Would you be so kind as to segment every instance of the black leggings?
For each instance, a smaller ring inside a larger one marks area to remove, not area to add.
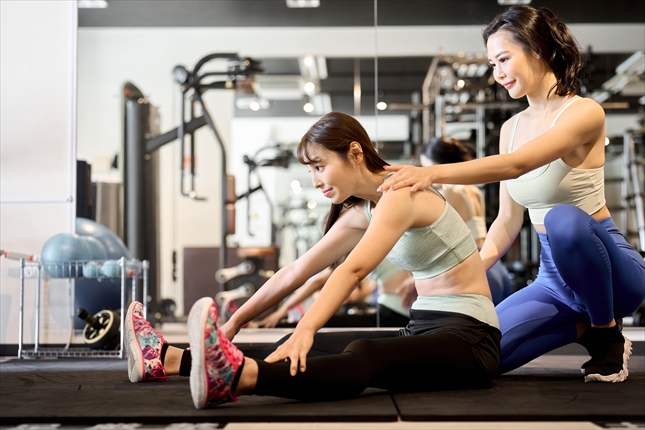
[[[351,342],[340,354],[307,358],[307,370],[292,377],[289,373],[289,363],[283,362],[269,364],[261,360],[257,361],[259,369],[256,387],[251,394],[276,396],[310,401],[347,398],[358,396],[366,387],[382,388],[395,392],[406,392],[466,388],[487,388],[491,386],[491,378],[496,372],[499,360],[499,330],[465,315],[445,312],[413,311],[413,320],[406,330],[387,332],[378,332],[378,338],[360,338]],[[327,338],[333,337],[334,333],[329,333]],[[353,334],[361,337],[361,332]],[[347,333],[338,333],[346,337]]]

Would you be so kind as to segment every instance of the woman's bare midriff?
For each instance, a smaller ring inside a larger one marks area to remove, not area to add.
[[[605,219],[610,217],[611,215],[606,205],[605,206],[593,214],[591,216],[598,221],[601,221]],[[540,224],[533,224],[533,226],[538,233],[546,233],[546,229],[544,225]]]
[[[420,296],[436,296],[466,294],[479,294],[491,298],[490,290],[485,273],[484,266],[478,251],[476,251],[459,264],[441,275],[428,279],[416,280],[415,284],[417,291]]]

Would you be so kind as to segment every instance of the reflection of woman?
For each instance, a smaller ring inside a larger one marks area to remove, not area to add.
[[[348,304],[360,302],[367,298],[375,288],[378,288],[377,302],[379,307],[379,327],[405,327],[409,320],[409,307],[403,306],[401,296],[396,293],[397,289],[411,276],[410,272],[404,270],[384,259],[367,277],[360,282],[343,304]],[[275,311],[258,323],[258,327],[272,328],[277,326],[282,320],[288,316],[289,310],[297,306],[323,287],[333,272],[332,268],[327,268],[311,278],[293,294]]]
[[[386,177],[385,162],[377,153],[363,127],[352,117],[339,113],[331,113],[324,116],[309,129],[298,146],[298,159],[310,169],[313,183],[332,203],[324,237],[300,258],[278,271],[241,307],[220,330],[216,325],[217,309],[211,297],[202,299],[193,306],[188,321],[192,363],[190,374],[191,393],[196,407],[201,408],[229,401],[242,394],[270,395],[299,399],[332,399],[356,396],[367,387],[412,391],[443,388],[490,387],[490,377],[497,371],[500,334],[482,263],[471,235],[459,216],[439,193],[431,190],[413,195],[407,190],[381,193],[375,191]],[[382,338],[357,340],[349,344],[343,353],[324,357],[307,358],[315,333],[335,313],[358,281],[373,271],[386,256],[393,262],[413,273],[419,297],[414,303],[408,329],[380,333]],[[289,339],[263,362],[247,358],[229,342],[242,325],[282,299],[312,276],[334,263],[343,255],[349,256],[337,267]],[[140,314],[141,304],[130,306],[127,318],[129,356],[142,356],[141,347],[151,345],[163,352],[164,343]],[[129,360],[129,368],[138,367],[136,360]],[[154,368],[154,362],[141,364]]]
[[[442,185],[441,192],[464,220],[480,249],[483,245],[487,234],[485,215],[485,204],[483,196],[479,188],[473,185]],[[450,139],[445,137],[439,138],[435,137],[425,144],[420,155],[421,166],[427,166],[439,164],[455,163],[472,160],[473,149],[468,145],[456,139]],[[512,285],[509,272],[499,259],[486,273],[494,304],[498,304],[512,293]]]
[[[548,9],[538,10],[528,6],[513,6],[494,19],[483,33],[496,82],[505,87],[513,98],[527,97],[529,107],[506,122],[501,129],[500,154],[462,163],[423,167],[392,167],[399,172],[382,184],[385,189],[411,186],[413,190],[424,189],[434,183],[478,184],[501,180],[499,213],[489,232],[481,252],[485,267],[489,267],[504,254],[520,231],[525,206],[541,241],[540,269],[536,281],[496,306],[503,334],[501,372],[509,371],[553,349],[576,341],[586,347],[592,358],[582,366],[586,381],[624,381],[628,374],[627,364],[631,351],[631,342],[621,334],[615,319],[634,313],[645,297],[645,263],[636,250],[627,243],[615,225],[605,204],[604,189],[604,163],[605,121],[603,109],[595,101],[575,96],[580,80],[581,55],[577,43],[566,26]]]

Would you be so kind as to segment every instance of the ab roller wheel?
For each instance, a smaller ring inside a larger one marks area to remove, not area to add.
[[[84,343],[93,349],[106,350],[113,350],[119,348],[120,338],[120,318],[117,312],[106,309],[100,311],[93,316],[88,313],[85,309],[80,308],[77,314],[79,318],[83,319],[87,323],[83,330],[83,337]]]

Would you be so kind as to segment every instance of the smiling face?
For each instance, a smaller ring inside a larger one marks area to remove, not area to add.
[[[330,199],[331,203],[336,204],[341,204],[349,197],[353,195],[353,190],[352,185],[355,172],[350,163],[344,159],[337,153],[316,145],[314,152],[315,158],[307,167],[311,175],[313,185],[316,189],[320,189],[325,197]]]
[[[511,97],[517,99],[529,95],[542,88],[542,82],[544,79],[544,73],[537,55],[534,52],[525,50],[523,46],[514,39],[513,35],[509,31],[501,30],[490,36],[487,42],[487,49],[489,62],[494,69],[494,77],[496,81],[507,89]]]

